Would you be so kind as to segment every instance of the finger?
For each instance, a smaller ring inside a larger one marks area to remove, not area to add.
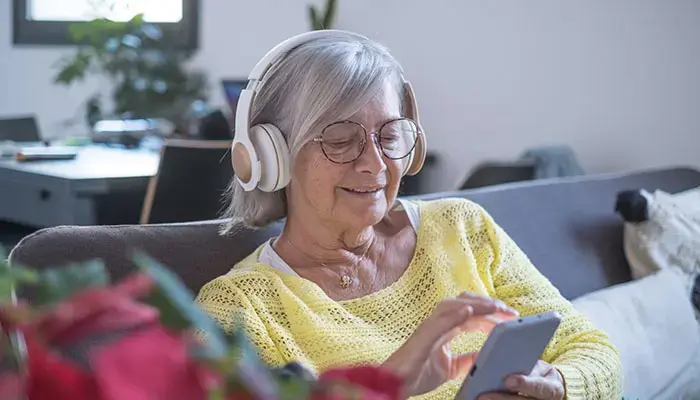
[[[502,322],[517,318],[517,317],[511,315],[498,312],[493,314],[477,315],[473,311],[472,315],[441,338],[443,342],[446,340],[448,341],[463,332],[481,332],[488,335],[496,326]]]
[[[488,335],[497,324],[493,321],[476,316],[473,316],[462,323],[458,325],[449,331],[443,334],[440,338],[435,341],[435,348],[437,347],[444,346],[462,333],[467,332],[475,332],[480,331]]]
[[[458,297],[459,298],[477,301],[477,302],[490,303],[494,303],[499,310],[503,312],[515,315],[519,314],[517,310],[509,306],[504,302],[502,300],[487,296],[471,292],[466,291],[461,293]]]
[[[475,315],[486,315],[498,313],[498,322],[511,319],[518,315],[517,311],[507,306],[502,301],[489,298],[481,295],[464,294],[460,297],[447,299],[440,302],[436,307],[431,314],[431,319],[448,318],[456,317],[454,313],[467,307],[473,307]]]
[[[462,301],[452,299],[441,302],[436,308],[431,316],[418,326],[416,330],[401,348],[410,348],[411,359],[420,360],[425,359],[430,352],[441,346],[459,333],[459,326],[471,316],[473,312],[473,308]],[[443,341],[443,337],[448,338]]]
[[[452,357],[451,369],[448,375],[448,380],[452,380],[462,376],[466,375],[474,364],[478,356],[478,352],[472,352],[470,353],[460,354]]]
[[[466,332],[482,332],[488,336],[495,326],[504,321],[516,318],[516,317],[508,314],[500,313],[481,315],[474,315],[477,313],[473,312],[466,316],[462,323],[458,324],[448,331],[442,334],[435,342],[436,347],[443,346],[460,334]]]
[[[499,308],[508,309],[512,309],[508,305],[501,300],[481,294],[470,292],[463,292],[456,298],[467,300],[472,302],[488,304],[495,304]]]
[[[502,310],[500,306],[492,299],[477,295],[466,295],[462,297],[452,298],[441,301],[428,319],[421,324],[408,340],[417,352],[414,356],[419,358],[424,356],[433,349],[442,346],[459,334],[468,330],[480,330],[488,333],[497,324],[505,320],[513,319],[514,317],[511,312]],[[473,318],[479,316],[484,318]]]
[[[522,394],[540,399],[560,399],[563,397],[564,389],[560,382],[549,377],[514,375],[505,380],[505,384],[507,388]]]
[[[499,393],[488,393],[482,395],[477,398],[477,400],[522,400],[526,397],[515,394]]]
[[[478,315],[486,315],[491,314],[498,313],[506,315],[515,316],[507,307],[502,306],[495,302],[487,301],[475,300],[471,300],[471,305],[474,309],[474,313]]]
[[[498,325],[501,321],[500,319],[494,318],[490,316],[473,316],[458,327],[459,332],[482,332],[487,335],[490,334],[494,327]]]
[[[431,327],[435,332],[440,331],[440,335],[445,332],[459,325],[473,315],[474,311],[474,302],[462,299],[454,298],[441,301],[433,311],[427,320],[422,323],[418,328]]]
[[[527,375],[532,376],[539,376],[544,377],[549,375],[555,372],[555,368],[550,364],[542,360],[538,360],[538,361],[532,371]]]
[[[518,317],[507,313],[498,311],[494,313],[490,314],[480,314],[475,310],[473,313],[472,318],[466,322],[473,321],[487,321],[493,326],[508,321],[516,319]]]

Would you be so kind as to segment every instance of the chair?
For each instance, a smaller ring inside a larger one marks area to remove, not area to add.
[[[197,221],[217,218],[223,207],[222,196],[234,174],[228,153],[231,145],[231,140],[216,141],[204,140],[171,139],[165,142],[161,151],[161,157],[157,173],[149,182],[141,213],[140,224],[146,224]]]
[[[5,118],[0,120],[0,141],[31,142],[37,142],[41,140],[37,123],[34,116],[25,116],[27,117]]]
[[[456,190],[464,190],[505,183],[530,180],[534,180],[536,164],[535,160],[529,159],[516,160],[518,161],[500,162],[490,161],[479,164],[473,169],[465,180],[457,186]]]

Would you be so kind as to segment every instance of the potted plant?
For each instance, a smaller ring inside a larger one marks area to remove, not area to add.
[[[39,271],[8,264],[0,253],[0,400],[48,400],[61,399],[84,400],[131,399],[211,400],[256,399],[267,400],[316,399],[398,399],[400,383],[395,376],[372,366],[340,368],[324,372],[318,379],[297,364],[273,367],[262,364],[242,331],[226,336],[213,320],[196,306],[192,295],[172,272],[143,252],[133,251],[133,259],[139,270],[120,282],[110,282],[104,263],[97,260]],[[14,301],[13,289],[31,289],[31,304],[24,300]]]
[[[142,14],[138,14],[126,22],[117,22],[102,17],[85,23],[75,24],[70,27],[71,38],[79,45],[75,53],[59,60],[54,83],[69,86],[91,75],[98,75],[107,79],[112,87],[111,96],[112,110],[105,110],[103,93],[95,93],[86,101],[85,118],[90,128],[100,119],[107,118],[164,119],[174,124],[182,130],[186,130],[191,114],[207,100],[208,86],[205,73],[186,67],[194,54],[191,50],[182,49],[175,37],[155,25],[145,22]]]

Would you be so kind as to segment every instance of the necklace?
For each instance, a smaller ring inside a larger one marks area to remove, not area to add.
[[[352,277],[347,274],[340,274],[339,284],[342,289],[346,289],[350,286],[353,281]],[[364,251],[360,257],[353,263],[352,269],[356,271],[356,268],[362,261],[366,256],[373,245],[375,238],[373,238],[368,247]],[[286,242],[303,254],[306,258],[312,259],[308,255],[293,243],[287,238],[285,238]],[[332,268],[329,268],[327,264],[321,262],[313,261],[324,267],[332,270]]]

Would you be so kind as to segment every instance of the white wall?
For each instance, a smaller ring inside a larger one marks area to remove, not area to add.
[[[552,144],[569,144],[575,149],[584,168],[590,172],[617,171],[673,164],[700,165],[700,2],[693,0],[503,0],[496,1],[454,0],[415,1],[396,0],[341,0],[337,27],[359,31],[387,44],[403,64],[417,92],[431,148],[444,158],[433,189],[447,189],[476,163],[488,158],[514,158],[528,147]],[[203,0],[201,31],[202,47],[195,64],[209,71],[213,85],[213,101],[220,104],[223,98],[216,85],[220,77],[243,77],[268,48],[288,36],[308,29],[304,0],[257,0],[253,1]],[[37,112],[44,134],[54,137],[78,132],[61,129],[58,122],[75,114],[86,95],[100,86],[96,80],[71,90],[51,85],[52,63],[68,49],[11,47],[10,0],[0,1],[0,114]]]

